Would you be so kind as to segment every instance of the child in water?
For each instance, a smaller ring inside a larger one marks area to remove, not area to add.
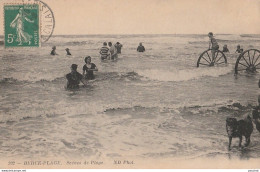
[[[213,66],[215,62],[215,54],[218,49],[219,49],[219,46],[215,38],[214,37],[212,32],[210,32],[208,33],[209,41],[209,49],[211,49],[212,56],[212,60],[210,66]]]

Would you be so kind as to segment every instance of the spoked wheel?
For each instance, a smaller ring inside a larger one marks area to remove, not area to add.
[[[215,62],[213,62],[213,60],[211,50],[213,49],[209,49],[209,50],[204,51],[200,56],[198,59],[197,63],[197,67],[202,66],[212,66],[216,65],[220,66],[222,65],[224,66],[227,62],[226,56],[225,55],[222,51],[218,50],[216,50],[215,55]]]
[[[240,54],[238,58],[237,59],[235,66],[235,74],[238,74],[238,72],[255,73],[257,72],[257,69],[260,69],[260,51],[256,49],[249,49]]]

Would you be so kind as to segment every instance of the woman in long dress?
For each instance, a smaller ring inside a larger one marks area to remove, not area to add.
[[[25,13],[22,7],[21,9],[20,7],[19,12],[16,16],[14,20],[10,23],[10,27],[15,28],[16,28],[17,37],[16,41],[20,43],[17,45],[22,45],[22,43],[28,43],[30,45],[31,43],[32,35],[30,35],[26,32],[24,30],[24,23],[25,21],[23,20],[29,21],[27,22],[33,23],[34,21],[35,20],[31,20],[28,18],[27,17],[28,14]]]

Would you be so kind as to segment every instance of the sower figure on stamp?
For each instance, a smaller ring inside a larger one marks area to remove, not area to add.
[[[10,23],[10,27],[15,28],[16,28],[17,37],[16,41],[20,43],[17,45],[22,45],[22,43],[28,43],[30,45],[31,43],[32,35],[30,35],[26,32],[24,30],[24,22],[25,20],[31,23],[35,22],[33,21],[35,20],[29,20],[31,19],[27,18],[28,14],[22,9],[24,8],[21,8],[20,7],[19,12],[16,16],[14,20]]]

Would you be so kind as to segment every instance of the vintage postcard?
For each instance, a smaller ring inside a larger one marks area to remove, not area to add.
[[[260,169],[260,91],[260,0],[254,0],[84,0],[0,0],[0,7],[0,120],[0,169],[154,169],[256,169]]]

